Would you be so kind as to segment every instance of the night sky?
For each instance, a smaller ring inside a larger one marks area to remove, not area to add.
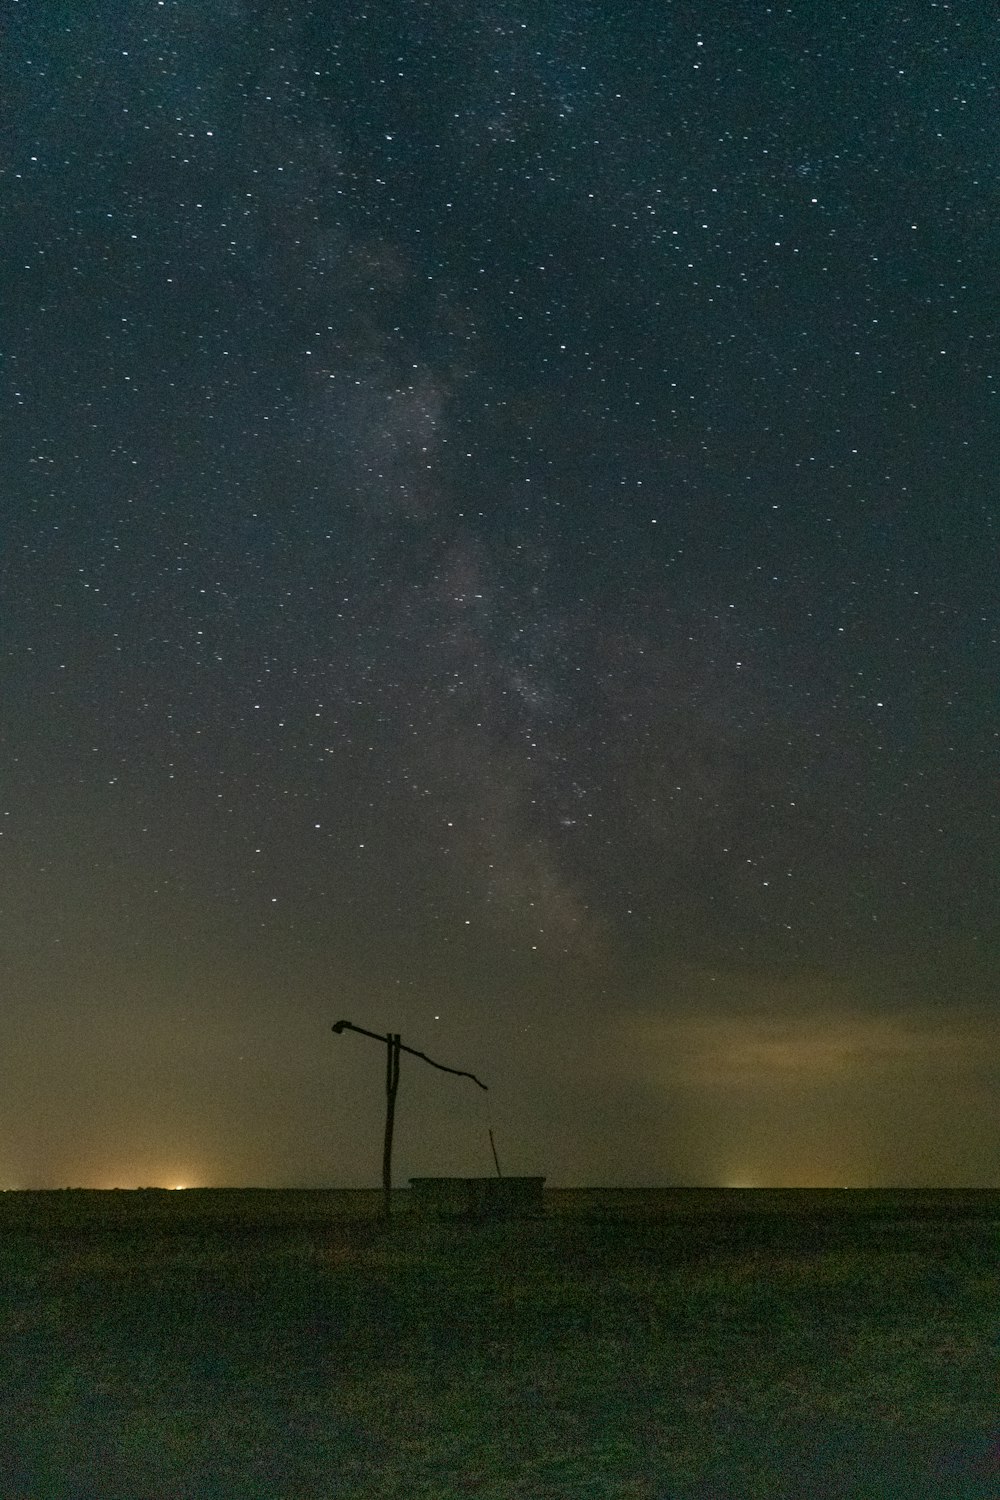
[[[408,0],[346,6],[270,0],[10,0],[0,24],[0,562],[2,635],[0,1187],[377,1184],[385,1065],[377,1043],[329,1029],[342,1016],[485,1078],[490,1094],[403,1057],[395,1175],[492,1172],[490,1124],[505,1172],[545,1173],[551,1184],[1000,1185],[998,586],[998,27],[986,4],[814,4]]]

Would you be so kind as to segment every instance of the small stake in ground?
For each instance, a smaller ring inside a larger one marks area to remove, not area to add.
[[[391,1157],[394,1121],[395,1102],[399,1079],[399,1053],[403,1051],[420,1058],[439,1070],[472,1079],[482,1090],[487,1090],[487,1086],[472,1073],[445,1066],[429,1058],[426,1054],[402,1044],[399,1033],[378,1034],[358,1026],[345,1019],[333,1024],[332,1031],[338,1035],[349,1029],[385,1043],[387,1048],[386,1065],[386,1116],[383,1153],[383,1173],[384,1212],[387,1217],[391,1214]]]

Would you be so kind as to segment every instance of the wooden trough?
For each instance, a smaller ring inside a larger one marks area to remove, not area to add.
[[[428,1216],[475,1218],[510,1218],[540,1215],[543,1211],[542,1187],[546,1179],[542,1176],[520,1177],[418,1177],[409,1179],[417,1211]]]

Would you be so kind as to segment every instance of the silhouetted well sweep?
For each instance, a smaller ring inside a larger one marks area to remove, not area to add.
[[[383,1155],[383,1173],[384,1211],[387,1217],[391,1211],[391,1157],[395,1102],[399,1078],[399,1055],[402,1050],[420,1058],[439,1070],[472,1079],[483,1091],[488,1088],[475,1074],[438,1063],[422,1052],[403,1045],[398,1033],[379,1034],[358,1026],[346,1020],[341,1020],[333,1025],[332,1030],[337,1035],[348,1029],[385,1043],[387,1047],[386,1068],[386,1096],[387,1100]]]

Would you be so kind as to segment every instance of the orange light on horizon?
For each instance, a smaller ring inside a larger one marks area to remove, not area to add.
[[[145,1189],[163,1191],[180,1191],[190,1189],[199,1185],[199,1179],[178,1179],[164,1173],[127,1172],[129,1173],[103,1175],[91,1178],[89,1182],[85,1180],[78,1185],[101,1191],[137,1191]]]

